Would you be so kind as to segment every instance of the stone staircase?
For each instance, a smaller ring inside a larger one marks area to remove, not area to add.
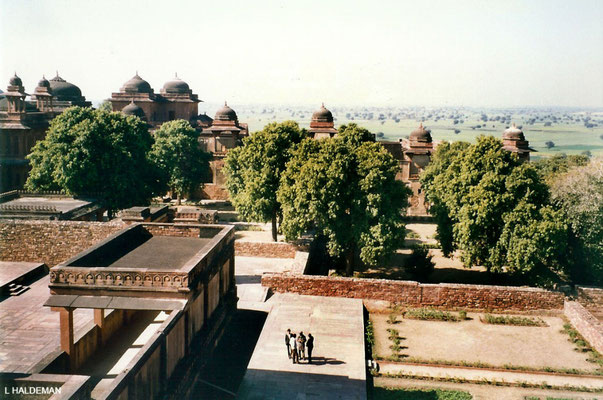
[[[30,288],[31,287],[18,284],[12,283],[8,285],[8,291],[10,296],[18,296],[30,289]]]

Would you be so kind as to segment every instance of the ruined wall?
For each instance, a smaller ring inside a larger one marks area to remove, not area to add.
[[[288,292],[309,295],[341,297],[381,300],[388,301],[410,306],[428,306],[446,308],[459,308],[491,310],[520,310],[563,309],[564,297],[563,293],[548,291],[543,289],[500,286],[494,286],[459,284],[423,284],[412,281],[403,281],[317,276],[300,276],[284,274],[263,274],[261,284],[277,292]]]
[[[297,250],[296,246],[290,243],[274,242],[259,242],[243,241],[237,240],[235,243],[235,254],[238,256],[263,257],[272,258],[294,258]]]
[[[578,296],[578,300],[583,306],[587,308],[594,307],[603,307],[603,288],[593,287],[577,286],[576,288]]]
[[[8,220],[0,222],[0,259],[4,261],[15,261],[42,262],[52,267],[66,260],[124,228],[126,226],[120,221],[104,222],[70,221],[30,221]]]
[[[177,225],[165,223],[145,223],[143,228],[155,236],[165,236],[188,237],[197,237],[210,238],[221,231],[222,227],[219,226],[215,227],[203,227],[193,226],[186,224],[177,224]]]
[[[220,200],[229,200],[229,195],[227,189],[221,184],[213,184],[205,183],[198,196],[203,199]]]
[[[566,301],[564,308],[564,313],[570,322],[578,331],[590,344],[595,349],[600,353],[603,353],[603,324],[598,320],[579,303],[574,301]]]

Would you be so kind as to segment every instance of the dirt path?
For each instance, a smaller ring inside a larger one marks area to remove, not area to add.
[[[551,374],[532,373],[520,371],[503,371],[475,368],[423,365],[381,362],[379,362],[381,374],[394,374],[401,373],[407,375],[441,378],[456,378],[465,379],[471,381],[480,381],[485,380],[512,383],[526,383],[534,385],[539,385],[543,383],[556,387],[570,386],[575,387],[584,387],[603,390],[603,377]]]
[[[474,400],[524,400],[527,396],[538,397],[544,399],[548,397],[553,398],[557,398],[581,400],[603,399],[603,395],[596,393],[575,392],[571,391],[534,388],[504,387],[480,384],[465,384],[449,382],[434,382],[416,379],[376,377],[374,380],[374,386],[385,387],[416,388],[437,388],[442,389],[467,391],[473,396]]]

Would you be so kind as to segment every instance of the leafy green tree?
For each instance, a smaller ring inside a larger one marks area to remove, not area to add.
[[[98,193],[101,201],[111,214],[116,210],[147,202],[159,188],[156,170],[146,157],[153,141],[145,123],[135,117],[88,108],[70,107],[52,121],[46,138],[36,144],[28,157],[32,168],[25,187],[30,190],[63,190],[71,194]]]
[[[452,143],[444,142],[437,146],[429,164],[420,177],[422,187],[425,192],[430,205],[429,211],[437,223],[437,238],[441,244],[442,250],[445,256],[449,256],[454,252],[455,248],[453,236],[453,223],[448,209],[443,197],[445,193],[440,188],[447,183],[445,175],[452,162],[461,156],[470,145],[468,142],[457,141]],[[459,164],[456,161],[455,166],[457,173]]]
[[[104,100],[99,106],[98,109],[102,111],[111,112],[113,111],[112,107],[112,103],[108,100]]]
[[[551,271],[555,274],[562,274],[567,265],[564,248],[567,241],[568,229],[561,214],[550,206],[548,187],[533,166],[520,162],[516,155],[502,149],[501,141],[493,137],[480,136],[474,145],[447,145],[435,152],[432,164],[428,166],[422,179],[428,200],[432,205],[438,226],[438,234],[444,250],[448,253],[460,248],[464,266],[483,265],[489,271],[514,275],[527,275],[531,278],[547,275],[543,271]]]
[[[168,187],[172,189],[177,195],[179,205],[184,193],[190,192],[200,185],[209,172],[209,164],[210,154],[200,149],[198,141],[199,134],[186,120],[175,120],[164,123],[154,133],[155,140],[150,153],[150,158],[160,173],[162,182],[166,182]]]
[[[559,154],[551,157],[546,157],[534,162],[533,165],[549,185],[554,182],[558,175],[565,173],[574,167],[587,165],[589,161],[589,157],[585,155],[573,155]]]
[[[558,175],[551,185],[552,202],[559,206],[563,212],[566,219],[570,225],[572,236],[570,242],[574,262],[572,270],[572,277],[576,282],[590,284],[603,285],[603,159],[598,157],[591,160],[587,165],[571,168],[566,173]]]
[[[254,221],[272,221],[272,240],[277,241],[277,221],[282,214],[281,204],[276,195],[279,186],[280,178],[296,144],[300,142],[306,134],[295,121],[286,121],[281,123],[271,123],[265,126],[263,130],[254,133],[243,141],[243,145],[230,151],[225,160],[224,172],[226,176],[226,184],[232,203],[243,218]]]
[[[393,252],[404,238],[403,214],[407,205],[409,190],[403,183],[395,179],[399,166],[391,155],[379,144],[372,142],[373,138],[366,130],[351,124],[340,129],[339,137],[319,141],[307,139],[298,146],[283,175],[277,197],[283,207],[283,218],[282,229],[288,239],[297,238],[312,228],[317,234],[326,238],[328,252],[332,257],[345,259],[346,274],[350,276],[355,268],[355,257],[357,253],[365,264],[373,265]]]

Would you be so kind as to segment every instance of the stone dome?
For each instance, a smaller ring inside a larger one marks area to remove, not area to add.
[[[410,140],[413,141],[428,142],[432,142],[432,139],[431,134],[429,130],[425,129],[422,123],[420,123],[419,127],[411,132],[410,136]]]
[[[312,116],[312,121],[315,122],[326,122],[330,123],[334,122],[332,113],[326,108],[325,109],[324,102],[321,106],[321,108],[314,112]]]
[[[43,78],[39,81],[37,86],[41,88],[50,88],[50,83],[43,75]]]
[[[215,117],[214,119],[218,121],[232,121],[237,122],[238,118],[236,113],[233,109],[228,106],[226,102],[225,102],[224,106],[216,112]]]
[[[197,122],[199,125],[210,126],[212,125],[213,121],[213,119],[205,113],[203,113],[193,118],[193,120]]]
[[[136,75],[126,82],[124,84],[121,89],[122,92],[131,93],[152,93],[152,89],[149,83],[143,79],[136,72]]]
[[[64,79],[57,75],[49,81],[51,90],[53,94],[58,100],[62,101],[79,100],[82,96],[81,90],[75,85],[64,80]]]
[[[525,139],[524,132],[523,134],[522,130],[516,127],[515,123],[513,123],[512,126],[507,129],[503,132],[503,139],[524,141]]]
[[[143,120],[147,117],[146,116],[142,108],[137,105],[132,101],[120,111],[126,115],[130,115],[135,116]]]
[[[165,83],[163,87],[162,92],[167,93],[183,94],[190,93],[190,89],[188,84],[176,76],[174,79]]]
[[[22,80],[15,73],[13,77],[10,78],[9,82],[9,86],[17,86],[21,87],[22,85]]]

